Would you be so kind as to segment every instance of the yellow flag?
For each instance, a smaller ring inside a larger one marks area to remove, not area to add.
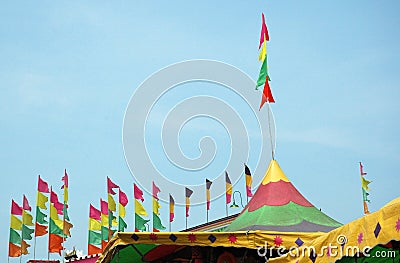
[[[104,226],[108,227],[109,223],[108,216],[109,215],[101,214],[101,222],[102,226]]]
[[[263,62],[265,60],[267,52],[266,49],[266,41],[264,36],[264,42],[261,50],[259,54],[258,60]]]
[[[112,221],[112,226],[118,226],[118,223],[115,217],[114,217]]]
[[[27,211],[23,210],[22,219],[23,224],[27,226],[34,226],[33,222],[33,218],[32,215],[30,215]]]
[[[157,214],[155,215],[160,215],[159,210],[160,207],[161,209],[161,206],[157,200],[153,197],[153,213]]]
[[[46,196],[42,193],[38,191],[37,198],[37,206],[43,209],[47,209],[46,204],[47,200],[48,202],[48,197]]]
[[[109,210],[114,211],[115,213],[116,209],[116,204],[111,194],[108,194],[108,206]]]
[[[57,211],[57,209],[52,205],[54,204],[50,204],[50,218],[54,221],[58,220],[61,221],[59,218]],[[62,227],[61,228],[62,230]]]
[[[54,223],[62,230],[64,226],[63,221],[58,219],[54,220],[53,218]]]
[[[136,214],[144,216],[148,216],[148,215],[145,209],[141,203],[136,199],[135,200],[135,214]]]
[[[372,182],[367,180],[363,177],[361,177],[362,184],[362,188],[367,191],[368,191],[370,190],[368,186],[368,184],[369,184]]]
[[[124,218],[126,214],[126,210],[124,206],[120,204],[119,205],[119,216],[123,218]]]
[[[22,230],[22,221],[15,216],[16,215],[11,215],[10,224],[10,228],[14,229],[15,230]]]
[[[98,221],[98,220],[91,218],[89,218],[89,230],[101,230],[101,222]]]
[[[68,188],[64,186],[64,203],[68,203]]]

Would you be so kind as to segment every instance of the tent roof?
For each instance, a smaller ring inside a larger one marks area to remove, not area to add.
[[[322,263],[334,262],[345,256],[350,257],[355,257],[357,251],[362,252],[367,248],[375,248],[375,250],[381,250],[385,248],[379,247],[392,241],[400,241],[400,198],[397,198],[383,207],[379,210],[355,220],[328,233],[323,234],[314,240],[306,242],[301,246],[290,252],[290,256],[283,256],[279,258],[270,259],[270,263],[309,262],[312,257],[312,262],[318,262]],[[358,259],[358,262],[391,262],[393,258],[381,258],[378,254],[374,254],[374,250],[366,251],[371,256]],[[315,249],[315,255],[311,256],[307,253],[303,253],[307,248],[311,248]],[[395,259],[400,259],[398,251]],[[342,262],[348,262],[345,258]]]
[[[293,185],[283,172],[276,160],[272,160],[260,185],[254,195],[238,217],[229,225],[226,231],[260,230],[286,232],[328,232],[342,225],[328,216],[311,204]]]

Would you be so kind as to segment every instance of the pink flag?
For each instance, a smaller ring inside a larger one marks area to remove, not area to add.
[[[160,193],[161,191],[155,184],[153,180],[152,185],[152,193],[153,197],[157,200],[159,200],[158,195],[159,191]]]
[[[64,187],[68,188],[68,175],[66,171],[66,170],[65,168],[64,175],[62,178],[62,180],[64,183],[61,188],[62,189],[64,189]]]
[[[28,200],[25,195],[23,195],[23,209],[26,210],[31,211],[31,206],[30,208]]]
[[[11,213],[11,214],[16,215],[22,215],[22,207],[17,204],[14,200],[12,200]]]
[[[101,211],[95,208],[95,206],[94,208],[92,204],[90,204],[90,212],[89,214],[90,218],[98,220],[101,220]]]
[[[259,48],[259,50],[264,41],[264,37],[266,41],[269,41],[269,35],[267,27],[265,22],[265,18],[263,12],[262,15],[262,26],[260,38]]]
[[[58,214],[60,215],[64,214],[63,213],[64,204],[63,204],[59,202],[57,194],[51,190],[50,191],[50,201],[56,209]]]
[[[101,213],[105,215],[108,215],[108,203],[105,201],[101,199],[100,198],[101,208]]]
[[[363,166],[361,162],[359,162],[360,168],[360,172],[361,176],[363,176],[367,174],[367,173],[363,171]]]
[[[138,200],[141,200],[142,202],[144,201],[142,189],[141,191],[136,185],[135,183],[134,186],[134,198]]]
[[[120,189],[119,190],[119,203],[123,206],[125,207],[128,203],[128,198],[126,194]]]
[[[115,188],[119,188],[119,186],[114,183],[113,183],[109,177],[107,177],[107,186],[108,194],[116,195],[115,194],[117,193],[112,189]]]
[[[40,176],[39,174],[38,185],[38,191],[44,193],[49,193],[49,188],[47,182],[43,181],[40,177]]]

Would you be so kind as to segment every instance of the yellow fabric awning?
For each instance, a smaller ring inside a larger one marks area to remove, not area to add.
[[[100,263],[109,263],[116,251],[118,246],[124,246],[132,244],[178,245],[192,246],[225,247],[231,247],[255,249],[265,246],[265,242],[267,242],[268,246],[276,246],[277,242],[281,244],[285,243],[291,246],[296,246],[296,242],[308,242],[324,234],[323,232],[313,233],[276,232],[266,231],[239,231],[237,232],[157,232],[153,233],[149,232],[119,232],[112,238],[97,262]]]

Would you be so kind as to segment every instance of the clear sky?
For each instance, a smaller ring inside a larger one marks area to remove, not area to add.
[[[399,84],[400,57],[399,52],[400,21],[398,1],[312,1],[175,1],[138,3],[131,1],[108,2],[104,1],[6,1],[0,9],[0,159],[3,189],[0,193],[1,202],[0,211],[0,258],[7,258],[10,205],[12,197],[20,203],[24,193],[35,207],[38,173],[55,188],[59,189],[65,167],[70,175],[70,217],[74,227],[66,246],[86,251],[88,207],[90,202],[98,207],[99,197],[106,198],[106,176],[110,176],[130,197],[127,216],[128,229],[132,231],[133,211],[132,177],[125,161],[122,143],[122,127],[125,110],[134,91],[151,74],[173,63],[193,59],[210,59],[229,63],[256,79],[261,65],[257,60],[261,13],[265,13],[270,39],[268,43],[268,62],[272,89],[276,102],[272,107],[275,117],[277,132],[276,158],[291,181],[309,201],[336,220],[346,223],[363,215],[358,162],[362,161],[370,183],[370,210],[375,211],[398,195],[400,178],[397,174],[400,159]],[[192,208],[189,226],[205,222],[204,207]],[[221,198],[211,207],[210,220],[225,216]],[[177,207],[173,231],[184,228],[184,207]],[[189,156],[197,154],[187,142],[192,138],[191,133],[184,135],[182,148]],[[47,238],[41,236],[38,240],[37,256],[46,257],[45,245]],[[167,204],[162,204],[161,218],[167,226],[168,214]],[[145,207],[150,211],[150,196],[145,193]],[[216,137],[225,135],[219,126]],[[165,157],[160,154],[152,157],[157,161]],[[212,136],[212,129],[200,133]],[[245,192],[239,183],[235,189]],[[168,190],[160,186],[162,193],[167,194]],[[193,133],[197,123],[189,127]],[[225,160],[222,151],[221,164]]]

